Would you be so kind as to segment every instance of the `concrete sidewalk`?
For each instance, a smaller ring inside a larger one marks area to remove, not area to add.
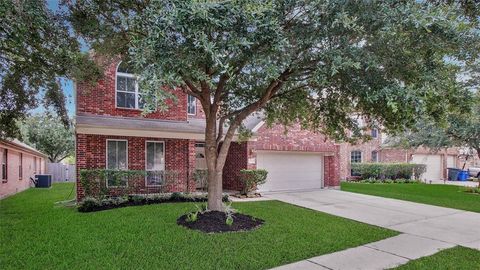
[[[313,258],[282,267],[278,269],[386,269],[406,263],[410,260],[433,254],[442,249],[460,245],[480,250],[480,213],[471,212],[392,199],[335,190],[317,190],[305,192],[294,192],[267,194],[266,197],[327,213],[402,232],[401,235],[366,245]]]

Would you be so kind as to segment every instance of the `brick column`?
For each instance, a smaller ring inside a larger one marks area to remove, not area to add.
[[[195,140],[189,140],[188,143],[188,158],[187,179],[188,191],[193,193],[196,189],[196,185],[195,180],[193,176],[194,170],[195,172],[196,161]]]
[[[85,196],[83,188],[80,181],[80,170],[85,169],[87,168],[86,155],[86,135],[84,134],[76,134],[76,187],[77,201],[81,201],[84,197]]]
[[[335,147],[335,151],[334,155],[324,157],[324,186],[327,187],[336,187],[340,185],[340,158],[339,160],[340,154],[340,145],[336,145]]]

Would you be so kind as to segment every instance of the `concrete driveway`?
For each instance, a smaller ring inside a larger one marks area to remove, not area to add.
[[[276,193],[265,194],[265,197],[311,209],[402,232],[399,236],[394,237],[357,247],[312,258],[278,268],[279,270],[298,269],[386,269],[406,263],[410,260],[431,255],[443,249],[459,245],[480,250],[480,213],[471,212],[393,199],[333,190],[317,190],[313,191]]]
[[[275,193],[267,194],[266,197],[327,213],[394,230],[401,232],[474,248],[480,249],[480,213],[471,212],[393,199],[334,190],[316,190],[314,191]]]

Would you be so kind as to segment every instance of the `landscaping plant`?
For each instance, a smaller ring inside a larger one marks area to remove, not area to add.
[[[351,165],[352,171],[359,175],[360,179],[376,179],[381,180],[390,179],[394,180],[399,179],[411,179],[413,176],[413,179],[419,179],[422,174],[426,172],[426,165],[422,164],[402,163],[352,163]]]
[[[242,183],[242,187],[241,194],[246,195],[251,193],[256,190],[258,186],[265,183],[268,173],[267,171],[263,169],[259,169],[251,170],[242,169],[239,176],[240,180]]]

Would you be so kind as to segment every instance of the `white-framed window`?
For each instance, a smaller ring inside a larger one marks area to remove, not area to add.
[[[355,163],[359,163],[362,162],[362,152],[357,150],[353,151],[351,151],[351,164]],[[359,174],[352,169],[351,170],[351,176],[358,176]]]
[[[2,169],[2,179],[5,183],[7,181],[8,173],[7,161],[8,155],[8,150],[3,148],[1,165]]]
[[[145,165],[147,174],[146,177],[146,186],[159,186],[164,184],[165,159],[165,143],[161,141],[146,141],[145,151],[146,159]]]
[[[374,162],[378,162],[379,160],[379,155],[378,151],[375,151],[375,150],[371,152],[371,161]]]
[[[374,128],[371,130],[371,137],[373,138],[377,138],[378,136],[378,129]]]
[[[118,108],[139,109],[143,109],[144,103],[139,92],[138,80],[136,75],[134,75],[126,62],[121,62],[118,66],[116,72],[116,107]]]
[[[194,96],[190,95],[188,95],[187,98],[187,113],[190,115],[196,115],[196,98]]]
[[[106,160],[106,168],[109,170],[128,170],[128,140],[121,140],[107,139]],[[107,187],[124,187],[128,185],[128,179],[124,178],[120,179],[110,176],[107,176],[107,181],[106,183]]]
[[[351,154],[351,163],[358,163],[362,162],[362,153],[363,152],[355,150],[357,151],[352,151]]]

